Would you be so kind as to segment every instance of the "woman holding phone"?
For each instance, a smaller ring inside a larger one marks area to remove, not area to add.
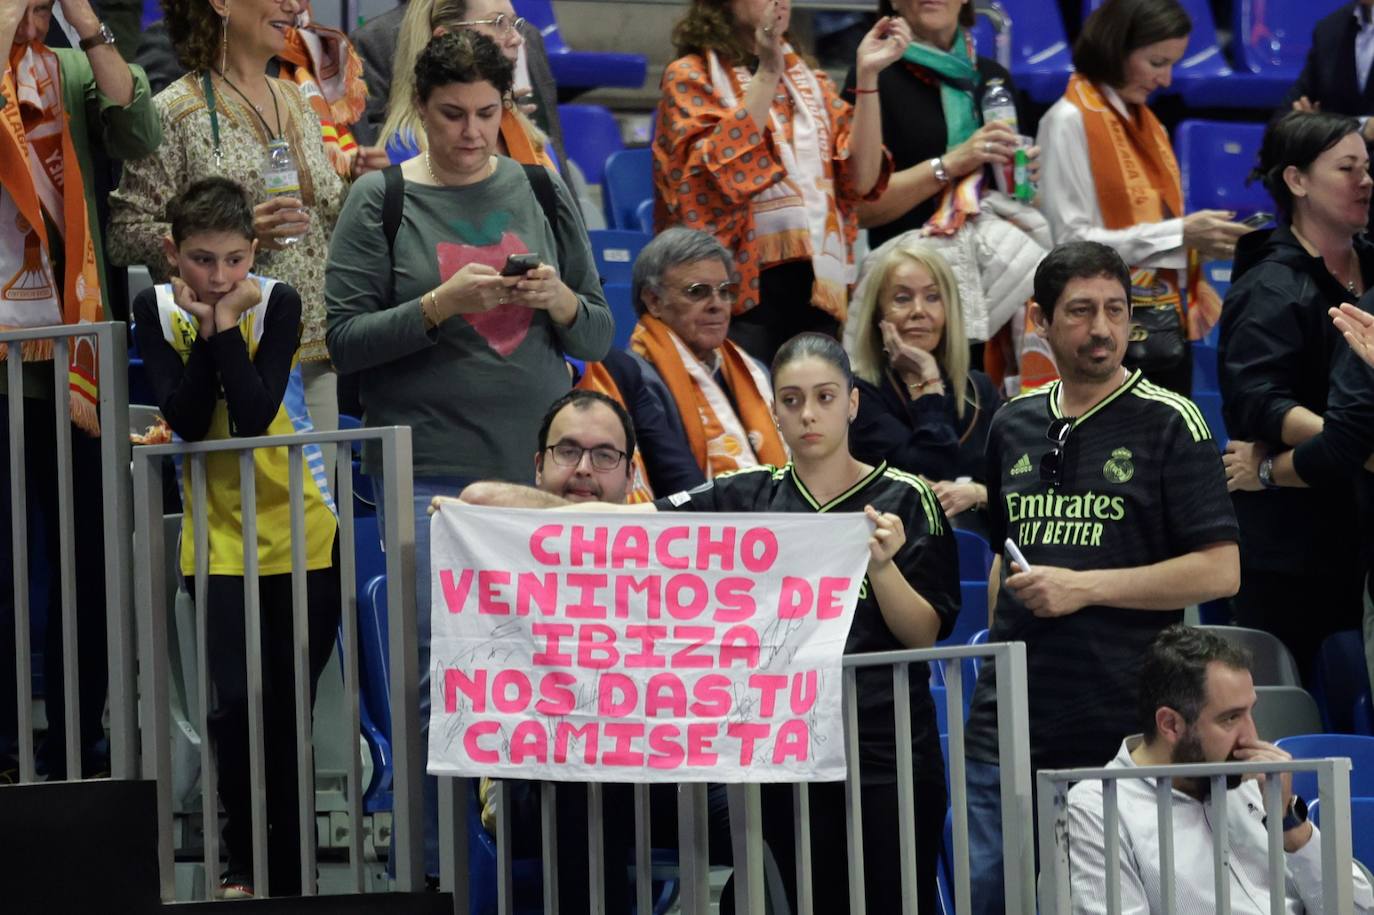
[[[571,379],[563,354],[589,361],[602,359],[610,346],[613,327],[579,211],[562,181],[542,166],[525,167],[495,153],[504,98],[512,82],[512,65],[490,38],[470,31],[434,37],[415,61],[416,100],[426,135],[425,151],[396,167],[360,178],[349,194],[333,237],[326,276],[329,354],[341,371],[357,373],[365,424],[411,426],[416,520],[417,616],[420,646],[422,728],[428,720],[429,574],[428,524],[424,508],[435,495],[458,495],[465,483],[482,478],[532,480],[531,437],[547,405],[569,390]],[[437,811],[434,779],[426,778],[426,872],[438,874]],[[363,447],[364,471],[375,476],[383,471],[375,442]]]
[[[847,355],[834,338],[806,332],[784,343],[771,364],[776,416],[793,461],[780,468],[761,466],[722,476],[697,488],[648,503],[634,505],[582,504],[580,510],[734,512],[864,512],[874,524],[865,586],[858,601],[845,650],[851,654],[930,647],[951,629],[959,607],[956,544],[933,490],[918,478],[888,467],[885,461],[873,467],[854,458],[849,449],[849,427],[858,411],[859,397]],[[936,862],[946,809],[943,763],[926,665],[914,664],[910,671],[911,745],[896,749],[892,677],[886,666],[858,671],[859,767],[863,803],[864,881],[868,911],[893,912],[903,909],[898,834],[897,752],[913,757],[920,911],[934,911]],[[847,913],[849,881],[841,871],[847,858],[843,782],[810,784],[812,859],[832,869],[812,886],[815,912]],[[769,785],[762,790],[764,834],[796,911],[792,792],[789,785]],[[464,490],[463,501],[480,504],[555,507],[566,503],[560,497],[522,487],[480,482]],[[733,893],[723,894],[721,912],[732,912]]]

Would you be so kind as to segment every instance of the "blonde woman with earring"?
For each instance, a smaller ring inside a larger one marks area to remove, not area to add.
[[[388,113],[377,142],[399,162],[427,149],[426,136],[420,107],[417,103],[414,70],[416,60],[431,38],[451,32],[470,31],[485,35],[495,43],[504,58],[514,66],[525,41],[520,30],[525,21],[517,16],[510,0],[410,0],[400,29],[393,70]],[[548,138],[515,104],[513,93],[507,92],[503,99],[497,152],[522,164],[555,167],[547,151]]]
[[[257,272],[289,284],[300,293],[303,307],[300,356],[309,412],[317,430],[338,428],[337,379],[324,342],[324,263],[347,185],[332,165],[322,138],[320,120],[294,83],[266,75],[271,62],[287,45],[287,32],[303,8],[297,0],[164,0],[164,14],[179,60],[189,72],[155,97],[165,142],[152,156],[125,162],[120,188],[111,197],[110,257],[118,264],[146,264],[157,283],[168,279],[161,241],[171,233],[164,206],[194,181],[209,175],[222,175],[244,186],[254,203],[254,227],[258,237]],[[282,143],[288,148],[299,175],[299,192],[269,196],[262,177],[270,146]],[[354,159],[351,178],[386,163],[371,151],[363,151]]]

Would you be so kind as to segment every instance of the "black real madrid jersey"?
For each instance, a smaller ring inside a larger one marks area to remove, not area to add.
[[[987,449],[990,540],[999,553],[1006,538],[1014,540],[1030,564],[1081,570],[1127,568],[1152,564],[1239,537],[1218,448],[1199,410],[1189,399],[1147,382],[1137,370],[1114,392],[1072,422],[1059,457],[1048,460],[1059,467],[1058,486],[1042,480],[1042,464],[1055,447],[1048,434],[1059,413],[1059,381],[1010,401],[994,418]],[[1037,618],[1004,585],[999,592],[990,640],[1026,642],[1031,753],[1035,768],[1106,765],[1126,735],[1137,732],[1136,705],[1139,666],[1144,650],[1163,628],[1182,619],[1182,609],[1164,612],[1090,606],[1061,618]],[[979,761],[996,762],[996,694],[991,663],[981,671],[968,728],[968,754]],[[1003,582],[1010,569],[1004,557]]]
[[[959,606],[958,566],[954,537],[932,489],[917,478],[889,467],[883,462],[844,493],[825,504],[818,503],[789,464],[781,468],[762,466],[724,475],[691,490],[655,501],[659,511],[738,512],[862,512],[866,504],[901,518],[907,540],[893,560],[913,589],[930,603],[940,618],[940,638],[951,631]],[[890,669],[864,668],[857,672],[861,772],[864,782],[891,782],[895,777],[895,717]],[[943,768],[926,664],[913,664],[910,668],[912,748],[917,779],[942,781]],[[864,580],[846,645],[846,654],[905,649],[888,628],[868,581]]]

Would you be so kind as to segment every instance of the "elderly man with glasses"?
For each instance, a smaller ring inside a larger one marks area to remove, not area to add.
[[[999,554],[990,574],[990,640],[1026,643],[1030,749],[1033,769],[1101,765],[1137,727],[1134,713],[1141,661],[1158,632],[1183,618],[1183,607],[1233,595],[1239,584],[1238,528],[1226,488],[1220,453],[1199,410],[1191,401],[1123,368],[1122,361],[1131,327],[1131,287],[1129,269],[1113,249],[1091,241],[1056,246],[1037,268],[1027,329],[1044,337],[1058,365],[1060,380],[1013,399],[993,419],[986,452],[990,535]],[[975,912],[1003,912],[995,665],[983,665],[967,726],[967,779]]]
[[[643,458],[633,481],[630,502],[649,501],[653,492],[668,493],[690,488],[724,473],[761,464],[784,465],[789,458],[773,417],[771,387],[767,369],[726,338],[738,292],[733,257],[711,234],[678,226],[662,232],[642,250],[633,267],[632,295],[639,317],[628,352],[612,352],[603,362],[588,366],[580,387],[600,391],[626,407],[639,433]]]

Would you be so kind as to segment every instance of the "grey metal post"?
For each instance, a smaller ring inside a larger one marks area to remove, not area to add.
[[[81,739],[79,721],[79,665],[75,578],[74,482],[68,375],[70,365],[68,337],[59,337],[53,340],[54,401],[57,475],[61,613],[62,673],[64,700],[65,761],[67,780],[81,780]],[[49,721],[50,730],[56,729],[59,723]]]
[[[135,649],[130,580],[132,537],[130,478],[131,450],[129,436],[126,326],[120,322],[96,324],[99,383],[98,395],[101,430],[101,470],[104,547],[107,655],[111,777],[118,779],[135,779],[138,765]]]
[[[794,825],[798,915],[814,915],[814,894],[810,831],[809,785],[802,782],[793,785],[794,807]]]
[[[193,516],[194,588],[198,693],[199,703],[197,727],[200,738],[202,829],[207,898],[212,895],[220,868],[218,777],[214,743],[209,732],[210,711],[213,705],[208,624],[208,571],[209,553],[206,468],[207,454],[189,454],[192,491],[190,510]],[[185,526],[183,513],[183,537]]]
[[[1268,845],[1269,871],[1271,878],[1271,885],[1284,885],[1286,872],[1282,822],[1284,815],[1282,808],[1282,784],[1280,778],[1267,777],[1264,784],[1265,820]],[[1270,907],[1271,915],[1284,915],[1286,907],[1286,893],[1271,892],[1270,897]]]
[[[863,865],[862,806],[861,794],[857,707],[857,670],[847,666],[844,670],[843,691],[843,724],[847,764],[845,784],[848,880],[850,911],[856,915],[865,915],[865,891]]]
[[[1007,643],[1005,653],[997,655],[995,662],[999,748],[999,769],[1001,794],[1004,884],[1009,912],[1018,912],[1022,915],[1035,915],[1031,772],[1029,749],[1025,644],[1020,642]]]
[[[648,784],[637,784],[633,787],[635,827],[634,854],[636,873],[636,911],[642,913],[652,912],[652,892],[651,821],[650,792]]]
[[[589,902],[589,911],[594,915],[603,915],[606,903],[604,827],[603,788],[602,784],[593,782],[586,785],[588,834]]]
[[[706,785],[698,783],[678,784],[679,852],[681,867],[681,908],[684,915],[708,915],[710,907],[709,872],[709,840],[707,824]]]
[[[511,840],[511,817],[509,799],[509,787],[502,779],[495,779],[492,784],[496,810],[496,832],[495,839],[497,858],[497,915],[513,915],[514,909]]]
[[[9,343],[7,363],[9,456],[10,462],[11,524],[15,645],[15,663],[19,766],[21,783],[29,783],[36,779],[34,752],[32,712],[32,682],[28,559],[26,467],[24,455],[25,435],[22,360],[16,357],[15,343]]]
[[[1230,915],[1231,908],[1230,899],[1229,839],[1227,817],[1227,798],[1226,777],[1218,775],[1211,778],[1211,792],[1208,805],[1211,809],[1211,819],[1215,892],[1214,899],[1219,915]]]
[[[393,833],[397,886],[402,892],[419,892],[424,887],[422,779],[425,767],[425,749],[420,743],[418,703],[418,658],[415,595],[415,531],[411,434],[409,427],[390,427],[382,437],[384,494],[386,500],[385,527],[390,675],[389,688],[392,720],[395,829]]]
[[[267,847],[268,831],[266,807],[264,727],[263,713],[260,586],[257,533],[255,464],[253,449],[249,448],[239,452],[242,541],[244,576],[244,623],[247,683],[246,688],[248,727],[253,882],[255,895],[270,896]]]
[[[913,767],[911,749],[910,674],[908,662],[897,662],[892,667],[892,687],[894,700],[895,730],[895,755],[897,766],[899,850],[899,861],[904,911],[918,912],[916,862],[917,858]]]
[[[557,784],[550,781],[545,781],[540,784],[541,798],[541,838],[543,869],[543,892],[545,915],[557,915],[559,904],[559,871],[557,855]]]
[[[342,668],[348,754],[346,799],[349,822],[349,856],[351,889],[356,893],[363,893],[366,885],[363,867],[364,825],[362,770],[359,754],[351,749],[360,746],[360,687],[359,683],[355,543],[351,448],[347,442],[340,442],[336,452],[335,481],[336,504],[339,514],[339,567],[341,604]],[[462,831],[462,842],[466,844],[466,832]]]
[[[764,909],[764,883],[760,786],[756,784],[729,784],[727,790],[734,870],[734,888],[736,912],[762,913]]]
[[[957,911],[966,912],[971,908],[971,881],[968,848],[968,823],[964,709],[962,693],[963,687],[961,667],[962,659],[950,659],[946,664],[945,677],[948,727],[949,783],[951,788],[952,832],[955,848],[953,864],[954,902]]]
[[[134,479],[135,504],[139,505],[141,526],[136,541],[138,555],[134,567],[138,594],[139,688],[142,747],[142,776],[154,782],[157,804],[160,895],[165,902],[175,898],[170,724],[168,720],[166,589],[164,573],[165,539],[162,520],[163,502],[160,458],[146,453],[146,448],[134,449],[135,468]]]
[[[1351,764],[1348,758],[1332,758],[1325,761],[1328,765],[1318,768],[1318,790],[1321,810],[1332,812],[1322,827],[1322,875],[1324,912],[1353,912],[1353,889],[1351,856],[1352,850],[1351,824],[1348,814],[1350,807],[1349,777]]]
[[[1177,915],[1177,899],[1176,884],[1166,876],[1174,874],[1174,841],[1172,825],[1173,789],[1172,778],[1159,778],[1156,783],[1157,824],[1160,847],[1161,897],[1164,915]]]
[[[1107,781],[1102,784],[1104,825],[1104,848],[1106,872],[1107,915],[1120,915],[1121,910],[1120,847],[1117,781]]]
[[[288,473],[288,496],[290,520],[293,639],[293,667],[298,808],[300,845],[300,873],[301,895],[310,896],[316,893],[316,837],[312,704],[313,685],[310,668],[310,643],[306,546],[304,475],[304,449],[301,444],[287,447]],[[349,750],[356,755],[355,744]]]
[[[1040,910],[1048,915],[1071,915],[1071,895],[1068,889],[1069,861],[1067,838],[1066,785],[1055,781],[1048,772],[1042,771],[1037,776],[1039,799],[1038,821],[1042,878],[1040,888]],[[1006,909],[1010,913],[1020,907],[1022,900],[1007,890]]]
[[[440,886],[452,894],[454,915],[465,915],[469,912],[468,849],[467,821],[471,784],[467,778],[459,779],[442,775],[438,780],[439,823],[441,847],[440,868]]]

